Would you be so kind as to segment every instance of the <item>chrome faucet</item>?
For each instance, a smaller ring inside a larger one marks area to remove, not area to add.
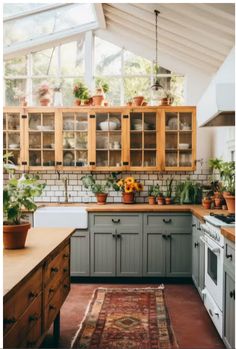
[[[64,202],[67,203],[69,202],[68,195],[68,178],[67,176],[63,176],[62,178],[64,186]]]

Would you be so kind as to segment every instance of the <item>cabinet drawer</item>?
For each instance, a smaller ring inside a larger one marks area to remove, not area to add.
[[[59,287],[60,287],[64,279],[69,276],[69,265],[63,265],[65,266],[61,269],[59,271],[55,277],[51,280],[48,283],[44,290],[44,304],[47,305],[51,299],[52,299],[58,288]],[[66,264],[69,264],[69,260],[68,263]]]
[[[180,231],[181,230],[186,233],[187,232],[191,233],[192,227],[192,219],[191,215],[184,215],[180,214],[176,215],[170,214],[146,214],[144,219],[144,223],[145,225],[153,228],[157,228],[163,231],[168,231],[170,230],[174,232],[176,230]]]
[[[42,290],[42,268],[40,268],[27,280],[26,280],[14,295],[4,303],[4,334],[15,324],[17,320],[24,312],[28,306],[32,303]]]
[[[33,348],[37,347],[37,344],[39,339],[41,335],[41,329],[42,325],[41,321],[37,321],[37,323],[31,328],[29,332],[26,336],[23,341],[20,345],[21,348]]]
[[[227,240],[225,240],[225,247],[224,262],[234,273],[235,265],[235,247],[233,243]]]
[[[57,255],[46,263],[45,267],[44,268],[44,285],[47,285],[50,280],[51,282],[54,278],[58,278],[58,274],[62,275],[63,271],[63,269],[68,268],[69,271],[70,247],[68,243],[61,251],[59,251]]]
[[[117,227],[122,225],[129,226],[139,226],[141,222],[141,216],[138,214],[128,213],[130,214],[91,214],[91,226],[98,227],[104,226],[108,226]]]
[[[27,338],[27,334],[30,332],[33,327],[37,325],[38,330],[35,335],[38,339],[39,338],[41,333],[41,312],[42,298],[42,294],[39,294],[38,296],[30,306],[12,327],[10,331],[8,331],[8,332],[4,338],[4,348],[14,348],[18,347],[21,342],[26,338]]]
[[[61,306],[66,298],[70,290],[70,279],[68,275],[63,281],[60,286],[55,293],[48,304],[45,306],[44,311],[44,331],[48,330],[52,323],[55,319],[57,315],[60,310]]]

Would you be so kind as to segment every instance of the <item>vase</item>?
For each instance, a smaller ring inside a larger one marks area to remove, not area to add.
[[[133,204],[134,202],[134,194],[133,192],[127,193],[123,192],[122,195],[123,203],[126,204]]]
[[[158,205],[164,205],[165,203],[165,198],[163,197],[157,197],[157,201]]]
[[[29,228],[30,230],[31,224],[28,222],[23,222],[22,224],[16,225],[3,225],[3,244],[5,249],[20,249],[24,248],[27,235]]]

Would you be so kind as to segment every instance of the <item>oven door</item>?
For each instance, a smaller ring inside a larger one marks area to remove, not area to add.
[[[205,278],[205,282],[206,288],[222,312],[223,300],[223,248],[216,244],[212,239],[205,235]]]

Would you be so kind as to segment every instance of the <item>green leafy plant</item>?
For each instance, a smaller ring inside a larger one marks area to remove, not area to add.
[[[185,204],[196,204],[201,202],[202,191],[201,186],[199,183],[194,183],[188,179],[185,182],[181,182],[177,184],[176,188],[175,201],[176,203]]]
[[[96,78],[96,88],[101,88],[105,94],[106,93],[109,92],[110,86],[109,88],[109,84],[106,81],[101,78]]]
[[[80,82],[76,83],[73,89],[73,93],[75,98],[83,100],[86,100],[90,98],[89,91],[85,84],[81,83],[83,82]]]
[[[159,195],[160,191],[159,185],[158,184],[150,186],[150,188],[148,190],[148,196],[152,197],[150,196],[157,197]]]
[[[85,188],[91,190],[94,194],[98,194],[107,193],[108,189],[113,186],[114,178],[113,180],[113,175],[111,175],[107,178],[105,183],[103,184],[97,182],[92,174],[90,175],[86,175],[81,178],[83,185]]]
[[[166,197],[170,197],[171,199],[172,194],[172,190],[173,178],[168,179],[170,180],[167,179],[166,184],[167,186]]]
[[[235,194],[235,162],[233,161],[229,162],[222,162],[220,168],[220,176],[222,180],[223,184],[223,189],[226,191],[230,192],[230,194],[234,196]]]

